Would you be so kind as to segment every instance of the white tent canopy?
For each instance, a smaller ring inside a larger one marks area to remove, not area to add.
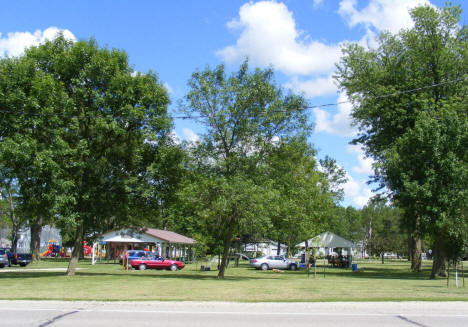
[[[331,232],[325,232],[312,238],[308,240],[308,247],[331,248],[354,248],[357,246],[352,242],[347,240]],[[296,245],[296,247],[305,247],[305,241]]]
[[[126,235],[114,235],[116,236],[105,238],[101,241],[108,242],[127,243],[147,243],[147,241],[133,237]]]

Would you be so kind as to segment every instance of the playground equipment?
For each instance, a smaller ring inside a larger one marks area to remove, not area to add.
[[[86,241],[83,241],[83,252],[84,256],[88,256],[90,255],[92,251],[92,247],[87,245]]]
[[[64,247],[59,244],[56,240],[49,240],[47,250],[40,254],[40,256],[45,257],[67,257],[66,252]],[[92,251],[92,247],[87,245],[86,241],[84,241],[83,244],[83,252],[84,256],[88,256],[90,255]]]
[[[64,248],[60,245],[58,243],[56,240],[49,240],[48,242],[48,246],[47,250],[40,254],[41,256],[56,257],[65,257],[65,252]]]

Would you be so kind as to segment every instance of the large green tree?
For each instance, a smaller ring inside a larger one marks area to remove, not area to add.
[[[286,243],[291,250],[294,245],[311,237],[323,230],[329,212],[334,210],[336,201],[340,199],[339,192],[335,193],[336,186],[332,177],[336,178],[336,170],[340,171],[331,159],[327,158],[328,168],[324,174],[315,158],[316,152],[303,138],[292,138],[276,146],[267,157],[264,167],[265,172],[258,175],[271,181],[273,187],[278,193],[278,199],[270,205],[269,215],[272,223],[272,228],[267,235],[272,239],[277,240],[278,244]]]
[[[467,56],[468,46],[467,29],[459,24],[461,9],[457,7],[436,8],[425,6],[411,10],[414,27],[395,34],[381,33],[376,49],[366,49],[355,44],[345,45],[336,76],[342,90],[346,91],[354,105],[352,115],[361,132],[354,142],[363,145],[368,155],[376,160],[376,180],[389,190],[394,201],[405,210],[405,226],[416,240],[429,233],[436,240],[435,249],[443,245],[439,243],[456,230],[444,234],[441,225],[449,226],[443,222],[458,220],[458,213],[464,205],[459,199],[464,198],[467,190],[466,186],[460,188],[460,181],[455,181],[455,176],[461,172],[455,166],[466,167],[466,149],[460,142],[462,128],[439,139],[440,131],[453,131],[454,120],[441,118],[441,111],[450,111],[462,120],[467,120],[466,105],[468,62]],[[436,186],[443,180],[445,189],[459,192],[453,201],[441,201],[443,191]],[[412,253],[413,270],[421,270],[420,254]],[[423,136],[421,124],[431,128]],[[427,142],[432,137],[438,138],[439,142]],[[445,148],[450,151],[442,152],[436,147]],[[443,251],[436,251],[436,256],[443,255]],[[436,235],[447,235],[440,239]],[[450,142],[455,148],[450,148]]]
[[[31,250],[34,260],[38,260],[42,224],[49,222],[52,215],[52,209],[57,199],[61,194],[60,185],[56,183],[58,170],[57,154],[62,150],[61,144],[56,142],[58,135],[57,125],[61,123],[61,117],[57,115],[65,104],[65,98],[63,92],[58,91],[57,83],[44,71],[38,68],[28,51],[25,56],[17,58],[5,58],[0,61],[0,105],[2,109],[0,113],[2,124],[0,124],[0,157],[2,170],[5,180],[9,180],[18,186],[18,192],[21,196],[21,209],[31,228]]]
[[[241,203],[241,199],[247,200],[244,195],[262,193],[262,188],[254,181],[267,154],[271,152],[277,143],[293,135],[303,134],[311,130],[303,109],[307,105],[302,97],[291,94],[284,94],[283,90],[275,85],[272,70],[255,69],[252,73],[248,68],[248,63],[244,62],[238,71],[228,76],[223,65],[195,72],[189,82],[189,91],[182,106],[185,112],[202,123],[206,130],[201,143],[198,162],[206,171],[205,176],[212,176],[218,186],[212,190],[219,190],[212,202],[212,207],[220,220],[218,231],[223,241],[223,255],[218,276],[223,278],[233,236],[242,219],[254,216],[258,206],[249,206]],[[235,191],[231,196],[220,190],[231,190]],[[224,207],[218,206],[222,202]]]
[[[431,277],[444,273],[447,259],[454,260],[463,256],[468,242],[468,218],[466,214],[468,199],[468,122],[466,106],[461,107],[456,104],[442,107],[437,112],[429,113],[421,113],[416,122],[414,128],[401,137],[389,152],[385,167],[391,176],[392,188],[399,191],[398,198],[404,207],[411,207],[421,215],[420,228],[421,232],[431,237],[434,242],[434,262]],[[411,199],[415,202],[405,202]]]
[[[16,252],[19,236],[19,230],[26,223],[23,215],[18,210],[21,199],[20,198],[19,188],[12,172],[4,166],[0,165],[0,218],[10,229],[11,251]]]
[[[407,240],[406,235],[401,229],[402,211],[400,209],[387,205],[381,201],[372,201],[361,210],[362,218],[362,222],[366,227],[365,243],[367,251],[372,255],[380,256],[383,264],[385,252],[393,252],[401,255],[406,253],[407,248],[406,245]]]
[[[346,207],[337,206],[334,210],[330,211],[330,216],[327,220],[327,229],[332,232],[354,242],[361,242],[365,240],[368,234],[369,222],[362,219],[362,214],[361,210],[354,208],[350,206]]]
[[[18,177],[22,189],[31,179],[34,183],[28,194],[21,189],[25,203],[30,204],[45,196],[47,213],[61,224],[74,229],[74,247],[67,274],[73,275],[82,249],[84,237],[93,235],[109,228],[135,224],[145,213],[141,210],[132,210],[145,203],[145,197],[151,196],[142,185],[148,185],[162,179],[156,170],[158,165],[154,164],[168,145],[171,122],[167,114],[168,95],[154,73],[134,74],[125,52],[113,49],[100,48],[94,40],[73,43],[61,36],[54,40],[26,50],[24,56],[14,59],[5,59],[6,65],[14,71],[28,71],[31,80],[22,80],[16,84],[17,92],[8,88],[2,106],[9,111],[6,118],[12,121],[3,140],[17,152],[12,162],[18,166],[17,170],[23,172],[27,162],[33,168],[25,180]],[[23,132],[28,136],[24,139],[9,137]],[[10,74],[4,85],[10,85],[16,75]],[[24,151],[28,156],[25,161],[18,160]],[[42,188],[46,187],[44,195],[40,194]],[[12,116],[20,117],[16,121]]]

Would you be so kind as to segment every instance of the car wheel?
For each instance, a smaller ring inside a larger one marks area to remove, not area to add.
[[[293,271],[297,270],[297,266],[295,264],[291,264],[289,267],[290,270]]]
[[[261,265],[261,269],[264,270],[268,270],[269,268],[268,264],[265,263]]]
[[[140,264],[139,266],[139,270],[145,270],[147,268],[145,264]]]
[[[23,263],[18,264],[22,267],[25,267],[27,265]]]
[[[174,264],[170,266],[170,270],[173,271],[177,271],[178,269],[177,265]]]
[[[0,268],[4,268],[4,265],[2,264],[0,264]]]

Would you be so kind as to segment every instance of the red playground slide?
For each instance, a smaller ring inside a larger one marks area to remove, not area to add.
[[[84,256],[87,256],[91,254],[92,248],[92,247],[86,245],[86,241],[84,241],[83,244],[83,250]]]

